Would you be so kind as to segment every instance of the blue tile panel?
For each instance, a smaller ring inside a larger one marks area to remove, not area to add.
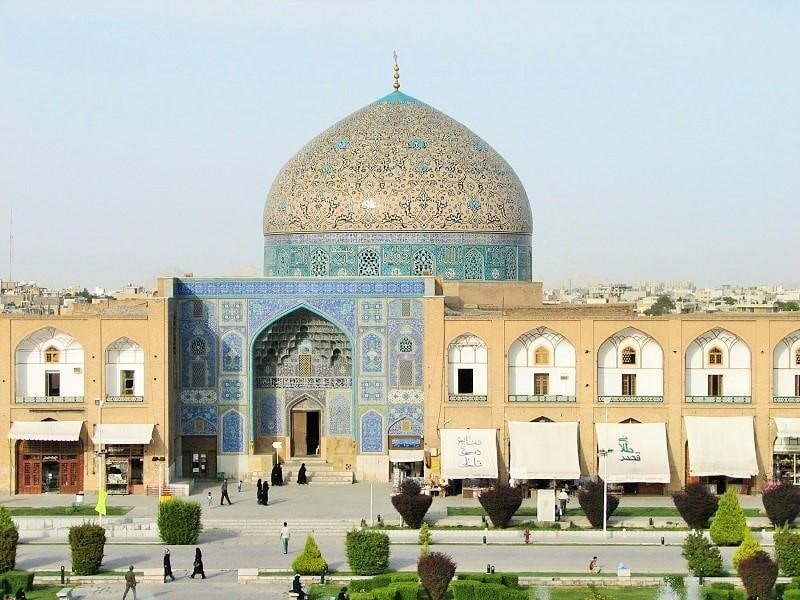
[[[384,418],[381,414],[374,410],[369,410],[361,416],[361,453],[380,453],[384,452],[384,430],[383,428]]]
[[[420,278],[409,278],[398,280],[390,280],[378,278],[371,280],[347,279],[342,280],[330,279],[316,279],[298,280],[249,278],[245,279],[226,278],[222,279],[204,278],[180,279],[176,277],[172,293],[176,297],[230,298],[287,297],[297,302],[313,296],[334,297],[419,297],[425,293],[424,280]]]
[[[182,435],[217,435],[217,407],[212,405],[192,405],[182,404],[180,411],[181,431]]]
[[[242,414],[235,410],[230,410],[222,416],[222,452],[231,453],[240,453],[244,452],[244,418]]]

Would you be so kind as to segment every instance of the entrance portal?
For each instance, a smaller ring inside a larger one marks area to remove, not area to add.
[[[293,456],[314,456],[320,454],[320,411],[316,410],[292,410],[291,415],[291,450]]]

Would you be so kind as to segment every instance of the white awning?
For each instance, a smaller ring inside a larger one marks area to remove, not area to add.
[[[773,417],[777,428],[777,437],[787,437],[800,438],[800,418],[791,418]]]
[[[607,482],[612,483],[643,482],[650,483],[670,483],[670,474],[665,423],[596,423],[597,450],[609,449],[607,467],[603,464],[605,457],[600,455],[599,474],[602,478],[606,467],[607,469]]]
[[[581,476],[578,455],[578,422],[520,422],[508,421],[510,441],[510,477],[514,479],[577,479]]]
[[[99,424],[96,429],[93,438],[93,443],[98,445],[103,444],[144,445],[151,444],[154,426],[153,424]]]
[[[418,449],[408,449],[406,450],[389,450],[389,459],[392,463],[415,462],[419,462],[424,461],[424,450]]]
[[[498,478],[496,429],[442,429],[440,433],[441,445],[441,474],[444,479]]]
[[[723,475],[734,478],[748,478],[758,473],[752,416],[732,417],[696,417],[684,416],[688,444],[689,462],[689,475],[694,476],[718,476]]]
[[[21,440],[50,441],[78,441],[80,437],[83,421],[14,421],[8,435],[8,439]]]

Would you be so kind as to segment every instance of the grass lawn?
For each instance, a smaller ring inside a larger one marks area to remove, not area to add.
[[[676,508],[672,507],[620,507],[613,514],[614,517],[675,517],[680,518],[680,514]],[[476,507],[447,507],[447,516],[480,516],[486,514],[482,507],[478,506]],[[536,516],[537,512],[536,508],[522,506],[514,515],[520,517],[531,516]],[[584,514],[581,508],[568,508],[566,512],[566,516],[583,516]],[[758,516],[762,513],[759,509],[749,508],[744,509],[745,516],[752,517]]]
[[[35,507],[7,507],[11,516],[98,516],[93,507],[86,506],[75,507],[71,506]],[[133,508],[122,506],[107,506],[107,516],[120,516],[125,515]]]
[[[57,592],[67,586],[62,586],[34,586],[33,590],[25,593],[28,600],[56,600],[57,596],[56,597]]]

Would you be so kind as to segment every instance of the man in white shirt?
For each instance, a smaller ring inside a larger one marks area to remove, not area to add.
[[[290,531],[288,527],[287,522],[283,522],[283,526],[280,531],[280,537],[283,547],[283,553],[286,554],[288,553],[288,546],[290,535]]]
[[[558,496],[560,507],[561,517],[565,516],[567,504],[569,499],[569,496],[565,488],[563,488]]]

